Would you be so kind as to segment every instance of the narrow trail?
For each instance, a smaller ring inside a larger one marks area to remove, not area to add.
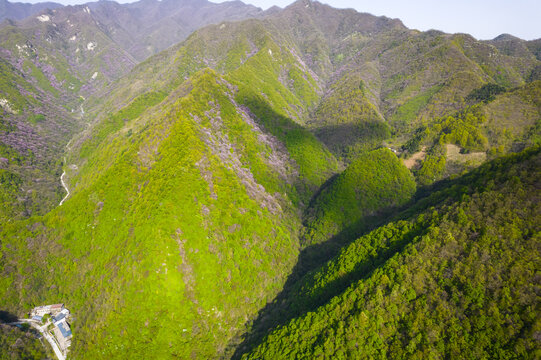
[[[60,202],[58,206],[61,206],[64,202],[70,196],[70,192],[68,187],[66,181],[65,182],[66,171],[64,170],[60,178],[61,183],[63,187],[66,191],[66,195],[64,197]],[[70,145],[74,138],[72,138],[65,146],[67,151],[70,151],[71,149]],[[83,106],[81,103],[81,119],[83,118],[84,114]],[[66,156],[64,156],[64,165],[66,165]]]
[[[67,193],[64,198],[60,201],[59,206],[61,206],[65,200],[69,197],[70,193],[69,189],[68,188],[64,179],[64,178],[66,174],[65,170],[62,174],[60,179],[61,181],[62,186],[63,186]]]

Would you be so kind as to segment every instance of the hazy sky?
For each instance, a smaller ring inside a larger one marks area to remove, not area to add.
[[[528,40],[541,38],[541,0],[319,0],[337,8],[354,8],[361,12],[367,12],[376,15],[383,15],[394,18],[400,18],[407,27],[422,30],[436,29],[450,33],[461,32],[471,34],[478,39],[491,39],[503,33],[508,33]],[[293,0],[243,0],[243,2],[252,4],[265,9],[275,5],[284,7],[293,2]],[[83,3],[89,0],[50,0],[66,4]],[[37,2],[40,0],[17,0],[23,2]],[[132,2],[129,0],[116,0],[120,2]],[[215,2],[222,2],[226,0],[209,0]]]
[[[541,0],[319,0],[337,8],[354,8],[359,11],[401,19],[407,27],[422,30],[436,29],[451,33],[460,32],[469,33],[479,39],[491,39],[503,33],[508,33],[528,40],[541,38]],[[246,0],[245,2],[264,8],[276,5],[283,7],[292,2],[291,0]],[[222,2],[219,0],[211,0],[215,2]]]

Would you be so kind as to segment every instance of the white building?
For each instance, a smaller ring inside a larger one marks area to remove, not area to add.
[[[46,314],[56,315],[60,313],[64,308],[64,304],[51,304],[53,305],[49,305],[39,306],[34,308],[31,313],[31,316],[42,316]]]

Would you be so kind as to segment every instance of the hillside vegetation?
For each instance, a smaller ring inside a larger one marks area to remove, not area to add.
[[[47,358],[47,354],[43,345],[36,337],[36,335],[30,330],[23,330],[16,327],[5,325],[0,323],[0,359],[4,360],[23,359],[31,360],[35,359],[38,360]]]
[[[340,254],[317,271],[304,277],[290,309],[300,315],[272,332],[254,350],[243,357],[264,359],[389,357],[396,358],[458,357],[479,358],[536,358],[539,354],[539,343],[535,336],[539,326],[537,291],[540,285],[535,273],[541,261],[537,247],[539,240],[539,192],[538,185],[540,158],[538,149],[496,161],[448,184],[428,197],[417,202],[404,219],[392,222],[358,239],[342,250]]]
[[[80,359],[171,358],[191,359],[255,358],[438,358],[536,357],[539,353],[539,283],[535,273],[539,266],[539,121],[541,117],[541,81],[535,77],[540,65],[536,43],[506,37],[480,42],[467,35],[409,30],[399,20],[337,9],[309,0],[299,0],[286,8],[261,13],[236,2],[191,9],[194,20],[208,9],[223,9],[215,15],[216,23],[196,30],[183,41],[149,57],[145,55],[163,48],[177,35],[166,33],[176,4],[191,7],[192,0],[166,0],[120,5],[109,2],[62,8],[40,20],[34,17],[0,27],[0,197],[0,309],[21,316],[35,305],[64,302],[73,314],[73,342],[68,356]],[[153,8],[165,12],[140,15],[169,20],[129,35],[132,15]],[[71,195],[58,207],[65,193],[59,182],[61,173]],[[257,18],[231,22],[221,20],[247,17],[253,10]],[[177,17],[178,35],[188,30]],[[144,48],[131,41],[142,36]]]
[[[358,234],[368,227],[371,221],[381,213],[400,206],[409,201],[416,189],[415,181],[411,173],[391,151],[383,148],[369,152],[355,159],[348,167],[317,195],[305,217],[306,234],[305,239],[307,245],[322,242],[338,235],[346,237]]]
[[[79,316],[73,327],[74,336],[73,353],[85,358],[122,357],[128,347],[133,356],[176,354],[180,356],[217,357],[223,350],[229,338],[243,328],[244,321],[276,293],[288,269],[293,266],[298,247],[296,218],[290,202],[279,194],[286,194],[288,174],[282,172],[290,160],[275,147],[275,140],[262,133],[247,113],[235,103],[225,81],[209,70],[196,75],[185,86],[193,89],[147,117],[130,122],[131,131],[121,131],[100,146],[88,163],[100,172],[80,170],[88,178],[84,189],[79,190],[62,206],[40,219],[32,218],[24,223],[4,226],[2,238],[11,239],[4,242],[2,267],[5,275],[1,297],[7,302],[27,308],[39,302],[53,302],[61,297]],[[152,341],[152,345],[133,346],[142,337]],[[43,276],[56,268],[52,276]],[[179,332],[185,339],[178,341]],[[28,289],[20,293],[19,286]]]

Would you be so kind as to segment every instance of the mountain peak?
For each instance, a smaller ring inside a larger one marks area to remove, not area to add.
[[[507,33],[503,33],[493,39],[493,41],[512,41],[521,40],[521,39],[512,35]]]
[[[296,9],[303,8],[308,9],[314,6],[320,5],[324,5],[316,1],[308,0],[298,0],[285,7],[285,9],[292,8]]]

